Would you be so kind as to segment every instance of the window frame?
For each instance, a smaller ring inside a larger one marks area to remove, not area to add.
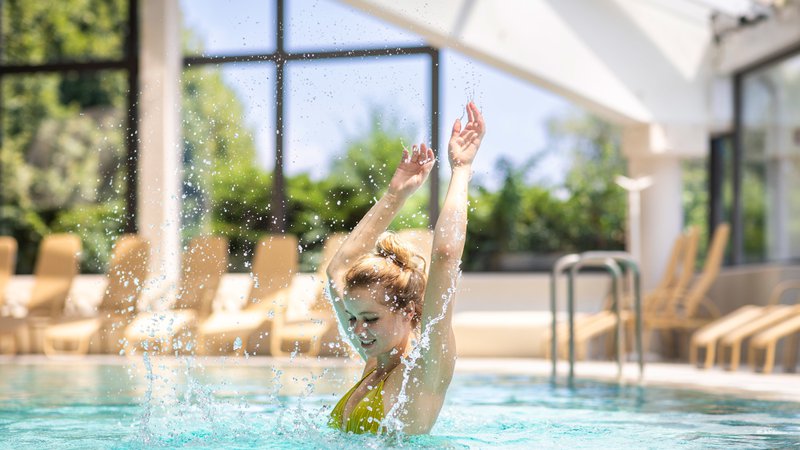
[[[271,232],[284,233],[287,229],[285,204],[287,199],[284,162],[285,134],[284,122],[285,110],[285,67],[295,61],[311,62],[334,59],[386,58],[413,55],[428,55],[430,59],[429,81],[430,85],[430,108],[429,113],[431,142],[436,152],[440,147],[439,119],[440,99],[440,49],[430,46],[415,46],[384,48],[355,48],[348,50],[326,50],[306,49],[295,51],[288,51],[285,46],[286,0],[275,0],[275,24],[276,42],[275,50],[270,53],[256,53],[199,55],[184,55],[183,60],[183,68],[212,64],[217,65],[229,63],[270,62],[275,63],[275,89],[276,95],[275,124],[275,147],[272,196],[273,216]],[[432,227],[438,217],[440,188],[439,159],[437,154],[437,160],[430,176],[430,199],[428,207],[429,225]]]

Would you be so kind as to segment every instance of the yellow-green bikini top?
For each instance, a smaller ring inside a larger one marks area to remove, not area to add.
[[[371,390],[367,392],[363,399],[356,404],[345,424],[342,423],[345,406],[353,393],[364,380],[376,370],[376,367],[370,371],[345,394],[336,405],[330,414],[329,426],[343,431],[357,434],[372,433],[376,434],[379,433],[381,422],[384,417],[384,411],[382,394],[384,383],[391,371]]]

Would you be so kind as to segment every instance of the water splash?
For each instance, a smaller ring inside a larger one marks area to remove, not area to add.
[[[143,363],[146,369],[147,388],[145,393],[143,405],[143,411],[139,423],[139,435],[143,443],[147,446],[152,440],[152,434],[150,430],[150,422],[152,414],[152,408],[153,388],[155,377],[150,359],[149,352],[145,351],[143,353]]]

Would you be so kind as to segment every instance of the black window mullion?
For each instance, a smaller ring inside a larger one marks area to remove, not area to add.
[[[733,101],[734,111],[733,160],[733,199],[731,224],[732,226],[731,234],[732,250],[731,254],[732,264],[736,265],[744,263],[743,219],[743,209],[741,191],[743,171],[742,168],[743,157],[742,138],[742,129],[743,119],[742,102],[743,74],[736,74],[733,81],[734,97]]]
[[[724,198],[723,189],[725,177],[725,170],[724,165],[726,148],[725,141],[730,138],[727,136],[712,137],[708,169],[709,210],[708,223],[708,236],[712,236],[714,231],[719,224],[725,221],[724,214]]]
[[[273,174],[272,197],[272,211],[273,221],[271,225],[274,232],[281,233],[286,232],[286,201],[283,152],[284,141],[283,117],[285,112],[284,101],[284,93],[285,85],[284,81],[285,71],[284,46],[284,17],[285,9],[284,0],[276,0],[276,61],[276,102],[275,127],[276,131],[275,152],[275,158]]]
[[[126,143],[126,193],[125,197],[126,219],[124,227],[127,233],[134,233],[138,232],[137,213],[138,191],[138,149],[139,135],[138,131],[139,121],[138,109],[139,97],[139,29],[138,0],[129,0],[128,22],[129,28],[126,44],[126,60],[128,72],[128,105]]]
[[[429,221],[430,228],[433,228],[438,217],[439,213],[440,178],[440,157],[442,154],[439,132],[439,106],[440,74],[439,66],[440,58],[440,53],[438,49],[434,49],[430,52],[431,58],[431,70],[430,74],[431,90],[430,114],[431,130],[431,144],[437,154],[437,158],[430,177]]]

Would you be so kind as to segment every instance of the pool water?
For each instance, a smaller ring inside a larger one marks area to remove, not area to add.
[[[357,367],[322,368],[288,362],[279,369],[264,365],[247,365],[233,359],[209,365],[190,360],[158,360],[145,364],[141,359],[120,364],[81,362],[34,364],[0,363],[0,448],[120,449],[153,448],[511,448],[775,448],[800,447],[800,403],[752,400],[688,390],[616,385],[582,380],[571,387],[550,384],[547,379],[527,376],[456,374],[439,419],[430,436],[399,438],[345,435],[326,426],[330,409],[358,375]]]

